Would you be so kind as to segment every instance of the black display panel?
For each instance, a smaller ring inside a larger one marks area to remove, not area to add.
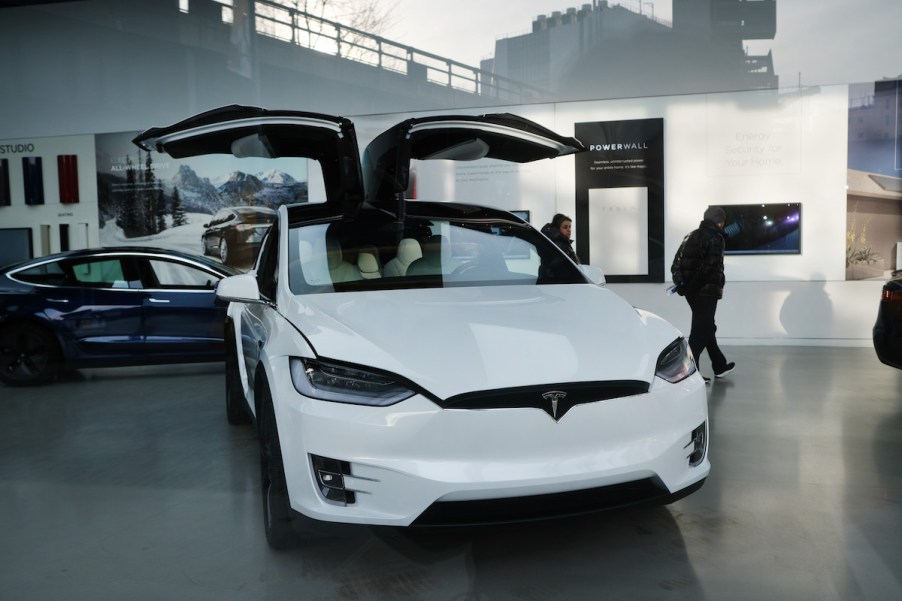
[[[725,228],[725,254],[801,254],[801,203],[774,203],[768,204],[719,205],[726,213]]]

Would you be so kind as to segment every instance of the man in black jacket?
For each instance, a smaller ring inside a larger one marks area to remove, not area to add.
[[[686,298],[692,313],[689,346],[697,365],[703,350],[707,350],[715,377],[722,378],[735,369],[735,363],[727,361],[717,343],[715,317],[717,302],[722,297],[725,280],[724,273],[724,240],[723,229],[726,216],[722,208],[712,206],[705,211],[703,220],[698,228],[685,237],[671,267],[672,277],[678,293]]]

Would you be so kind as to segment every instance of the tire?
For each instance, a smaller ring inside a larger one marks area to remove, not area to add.
[[[230,254],[230,250],[229,245],[226,238],[224,237],[220,240],[219,249],[219,257],[222,263],[228,265],[231,259]]]
[[[226,411],[228,422],[233,425],[241,425],[250,423],[250,416],[247,406],[247,402],[243,393],[239,367],[235,335],[233,326],[227,325],[225,329],[225,393]]]
[[[61,353],[56,337],[46,328],[32,324],[24,323],[11,325],[0,330],[0,380],[11,386],[21,386],[41,384],[53,379],[60,373]]]
[[[290,506],[280,444],[269,385],[261,375],[259,393],[261,402],[257,420],[260,433],[261,471],[261,480],[264,526],[267,542],[272,549],[283,550],[295,547],[300,543],[300,534],[295,530],[294,513]]]

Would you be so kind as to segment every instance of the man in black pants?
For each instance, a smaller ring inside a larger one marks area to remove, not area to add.
[[[724,254],[724,239],[723,232],[725,213],[722,208],[711,206],[705,212],[700,226],[685,237],[671,267],[672,277],[678,293],[686,298],[692,313],[689,347],[698,366],[701,351],[706,349],[716,378],[723,378],[735,368],[735,363],[728,362],[717,344],[715,316],[718,301],[722,296],[725,281],[723,260]],[[705,382],[711,381],[706,377]]]

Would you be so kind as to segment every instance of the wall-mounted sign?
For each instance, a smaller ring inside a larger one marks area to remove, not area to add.
[[[576,155],[576,194],[575,203],[576,249],[581,261],[602,267],[608,282],[664,282],[664,157],[663,118],[574,124],[576,137],[590,150]]]

